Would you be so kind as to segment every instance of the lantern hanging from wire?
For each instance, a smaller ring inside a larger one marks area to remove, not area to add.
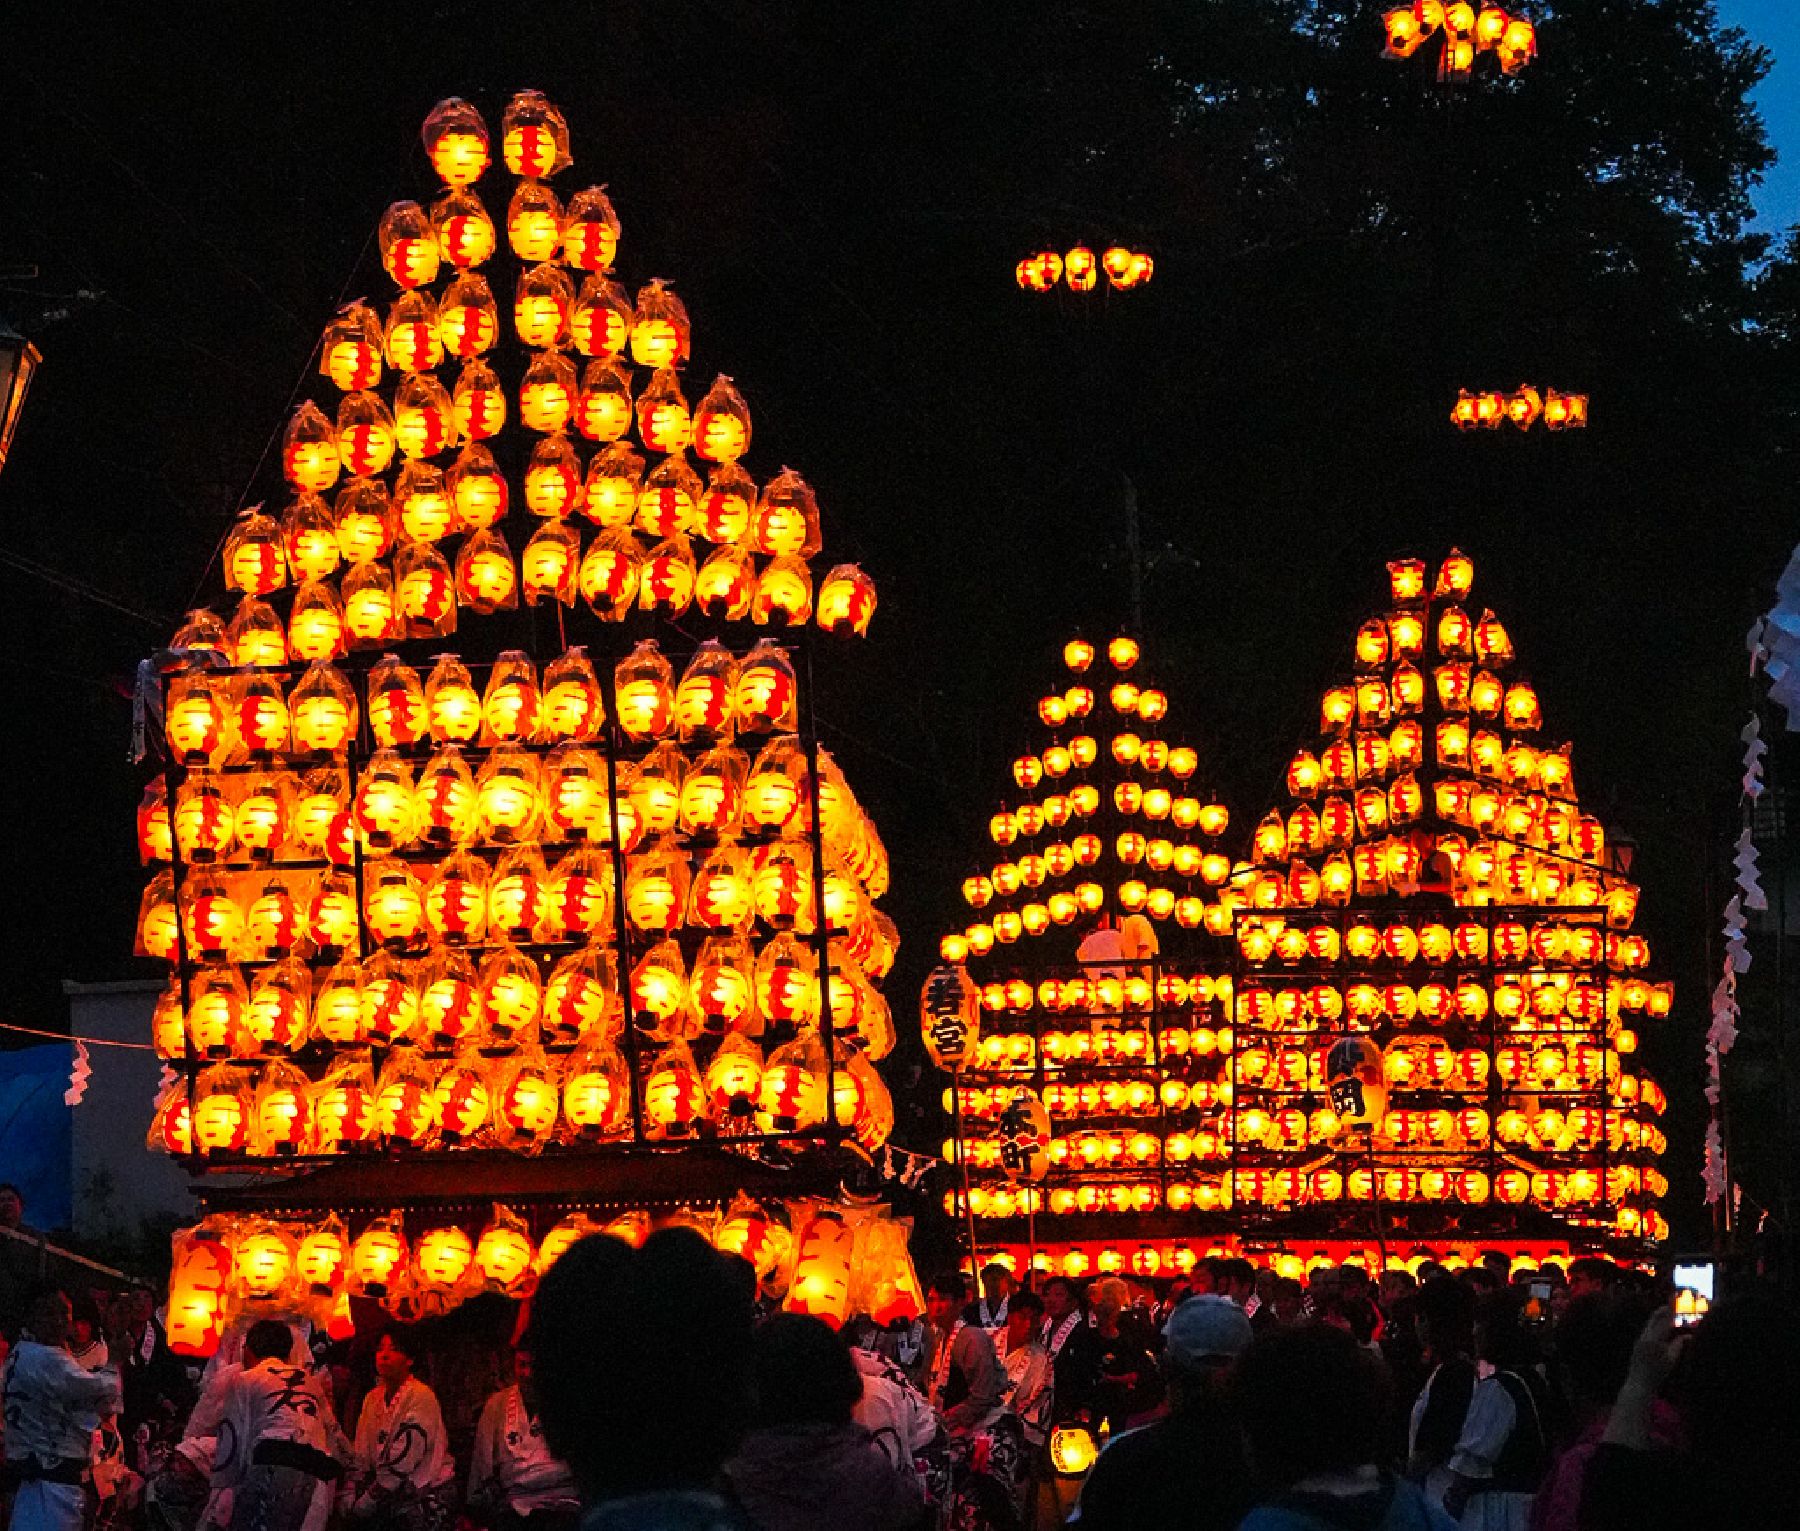
[[[457,417],[452,399],[438,380],[431,376],[411,376],[402,380],[396,389],[394,412],[394,436],[399,449],[410,459],[433,458],[456,444]]]
[[[438,103],[424,121],[422,138],[433,169],[447,186],[458,188],[472,184],[492,162],[488,130],[478,111],[462,98],[450,97]]]
[[[284,587],[288,582],[288,566],[279,526],[272,517],[253,507],[240,516],[227,539],[224,551],[224,567],[227,588],[241,591],[252,596],[262,596]]]
[[[656,1040],[672,1040],[688,1031],[688,977],[679,945],[672,939],[665,939],[650,947],[639,959],[628,976],[627,993],[633,1026],[642,1034]]]
[[[623,1057],[608,1043],[592,1041],[577,1049],[567,1060],[562,1087],[562,1117],[576,1138],[594,1140],[616,1136],[628,1126],[630,1099],[629,1078]]]
[[[576,597],[581,551],[579,534],[569,522],[548,520],[536,530],[520,554],[519,572],[525,601],[530,607],[547,600],[571,607]]]
[[[374,1105],[375,1130],[389,1147],[423,1148],[430,1142],[436,1125],[434,1083],[430,1065],[414,1048],[396,1048],[391,1050],[377,1080]]]
[[[328,325],[321,342],[319,371],[343,391],[374,388],[381,382],[383,345],[380,319],[368,305],[358,301],[345,306]]]
[[[542,855],[535,845],[525,844],[507,851],[496,864],[488,886],[488,922],[491,932],[514,942],[530,941],[538,923],[540,902],[546,875]]]
[[[553,1042],[610,1041],[616,1037],[621,1027],[615,961],[610,951],[594,945],[559,959],[544,989],[541,1022],[546,1037]]]
[[[563,259],[574,268],[594,274],[602,273],[610,269],[615,258],[621,230],[620,222],[603,187],[588,187],[573,195],[569,201],[564,227]]]
[[[318,1145],[322,1152],[331,1153],[359,1147],[372,1143],[375,1129],[375,1089],[367,1056],[349,1056],[330,1068],[314,1094],[313,1113]]]
[[[527,90],[516,93],[505,110],[502,120],[502,157],[509,170],[517,177],[545,178],[571,165],[568,127],[562,113],[539,91]]]
[[[542,813],[540,770],[536,757],[513,744],[492,747],[477,778],[474,828],[475,836],[493,845],[523,845],[535,840]]]
[[[252,1153],[261,1156],[283,1157],[301,1154],[309,1149],[312,1139],[310,1082],[305,1074],[293,1065],[277,1060],[265,1066],[253,1096],[249,1145]]]
[[[678,450],[650,471],[638,492],[634,516],[635,526],[646,535],[657,538],[692,533],[697,530],[699,502],[703,493],[701,481]]]
[[[579,290],[571,321],[571,333],[575,351],[584,356],[611,361],[624,357],[635,321],[631,300],[616,283],[601,275],[588,275]],[[629,372],[621,365],[609,366],[607,372],[626,381],[627,406],[629,402]],[[570,205],[568,229],[572,233],[577,223],[580,194]],[[592,439],[611,439],[625,429],[630,419],[629,410],[615,432]],[[590,380],[602,376],[589,369],[583,388],[591,386]]]
[[[539,181],[529,179],[520,182],[510,202],[507,214],[508,241],[513,254],[522,261],[533,264],[554,259],[562,246],[563,208],[554,191]]]
[[[501,1143],[518,1151],[534,1151],[550,1140],[558,1123],[562,1093],[556,1071],[534,1045],[515,1053],[500,1070],[495,1091],[494,1124]]]
[[[465,361],[459,372],[452,393],[452,404],[458,437],[470,443],[480,442],[496,436],[503,427],[507,417],[507,400],[496,373],[484,360],[471,359]],[[492,524],[493,516],[483,524]]]
[[[646,1135],[657,1140],[692,1137],[706,1117],[707,1098],[703,1080],[686,1042],[674,1041],[654,1058],[645,1077],[643,1104]]]
[[[714,1034],[749,1028],[754,1014],[753,963],[748,942],[740,935],[714,935],[703,941],[689,980],[689,999],[704,1030]]]
[[[374,1219],[356,1238],[350,1247],[348,1265],[352,1293],[379,1300],[386,1296],[389,1285],[405,1268],[408,1250],[401,1217],[398,1213]]]
[[[391,205],[382,216],[377,230],[377,242],[383,267],[394,282],[404,290],[429,285],[437,276],[441,254],[436,234],[424,209],[413,201],[400,201]]]
[[[285,551],[293,578],[301,582],[322,580],[335,572],[341,560],[333,514],[317,494],[304,493],[288,506],[282,517],[282,533]]]
[[[436,368],[444,360],[445,348],[439,325],[439,307],[428,292],[421,291],[403,292],[390,308],[384,331],[384,348],[388,364],[404,374],[418,374]],[[324,489],[334,480],[334,473],[323,482],[292,480],[302,489]],[[315,480],[325,472],[322,467],[310,477]]]
[[[420,774],[414,796],[417,836],[428,844],[439,848],[466,844],[476,835],[478,798],[474,778],[457,746],[449,744],[435,754]]]
[[[653,281],[640,290],[635,303],[630,345],[633,359],[640,365],[656,369],[681,366],[688,358],[692,330],[685,307],[662,281]]]
[[[491,218],[479,197],[466,190],[451,188],[433,200],[430,210],[431,223],[441,254],[457,271],[466,271],[484,264],[496,249],[496,232]]]
[[[503,535],[495,529],[478,531],[465,541],[456,560],[454,578],[459,604],[479,615],[487,615],[499,610],[516,608],[518,577],[511,552]]]

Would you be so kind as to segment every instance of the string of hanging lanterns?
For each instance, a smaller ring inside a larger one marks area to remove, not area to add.
[[[1541,391],[1530,385],[1524,385],[1510,393],[1487,391],[1477,393],[1461,390],[1450,414],[1451,422],[1460,430],[1497,429],[1504,423],[1511,423],[1523,432],[1540,421],[1551,431],[1586,429],[1589,418],[1589,396],[1585,394],[1562,393],[1553,388]]]
[[[1443,44],[1438,67],[1438,79],[1449,84],[1470,78],[1478,55],[1492,53],[1503,75],[1516,76],[1537,56],[1537,34],[1533,22],[1491,4],[1477,7],[1466,0],[1417,0],[1411,5],[1393,8],[1382,15],[1386,38],[1384,57],[1410,59],[1432,37],[1441,35]]]
[[[336,1210],[310,1219],[217,1213],[174,1236],[168,1327],[170,1349],[185,1356],[211,1356],[229,1327],[272,1314],[304,1314],[335,1340],[354,1333],[350,1299],[378,1302],[405,1321],[436,1315],[480,1295],[528,1299],[545,1272],[577,1241],[599,1233],[639,1247],[653,1228],[682,1227],[696,1231],[719,1251],[740,1256],[755,1270],[758,1282],[787,1294],[786,1308],[841,1325],[855,1313],[867,1313],[879,1323],[907,1322],[923,1311],[923,1298],[907,1245],[908,1225],[878,1202],[849,1208],[800,1198],[764,1202],[740,1193],[723,1207],[654,1212],[642,1208],[571,1211],[533,1240],[526,1217],[500,1202],[473,1232],[458,1221],[411,1228],[399,1212],[372,1217],[353,1235]]]
[[[1045,248],[1020,260],[1015,269],[1015,280],[1020,289],[1037,293],[1051,292],[1060,283],[1076,293],[1088,293],[1096,289],[1103,274],[1112,290],[1131,290],[1148,283],[1154,273],[1154,261],[1149,254],[1119,245],[1109,246],[1098,258],[1088,246],[1078,244],[1064,254]]]

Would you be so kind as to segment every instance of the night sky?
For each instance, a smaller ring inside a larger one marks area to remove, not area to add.
[[[1754,194],[1760,223],[1772,232],[1787,230],[1800,222],[1800,10],[1789,0],[1720,0],[1719,13],[1725,23],[1743,28],[1750,37],[1771,51],[1775,66],[1754,97],[1766,123],[1769,137],[1782,159],[1766,174],[1763,186]]]
[[[306,366],[321,325],[346,298],[388,296],[370,244],[383,207],[434,190],[416,132],[435,99],[460,93],[497,120],[514,90],[541,87],[567,112],[576,162],[564,186],[606,182],[624,223],[623,278],[671,277],[696,323],[689,397],[730,372],[755,412],[754,474],[800,468],[824,505],[826,561],[859,560],[882,587],[872,637],[833,656],[823,691],[825,737],[884,831],[905,949],[890,989],[903,1035],[939,930],[961,918],[958,895],[1064,637],[1112,633],[1126,620],[1125,479],[1142,510],[1147,660],[1247,836],[1383,594],[1389,557],[1464,547],[1543,697],[1551,736],[1572,739],[1583,798],[1640,845],[1645,927],[1683,998],[1649,1060],[1686,1106],[1667,1168],[1691,1195],[1720,828],[1731,816],[1736,737],[1750,700],[1742,640],[1792,545],[1792,415],[1769,422],[1784,353],[1746,347],[1708,314],[1733,279],[1662,257],[1667,220],[1588,169],[1709,99],[1671,104],[1667,82],[1622,102],[1605,129],[1627,143],[1579,144],[1600,79],[1597,1],[1573,5],[1526,80],[1454,104],[1359,42],[1326,58],[1324,87],[1287,80],[1261,98],[1334,113],[1277,164],[1231,115],[1184,138],[1157,100],[1182,56],[1158,31],[1190,7],[623,3],[506,9],[458,2],[370,22],[368,6],[146,8],[127,18],[59,13],[14,37],[0,126],[0,267],[36,264],[37,280],[0,279],[0,302],[33,332],[47,357],[0,488],[0,716],[7,720],[3,1019],[57,1025],[60,979],[126,976],[138,889],[131,820],[142,781],[126,762],[132,668],[196,599],[220,601],[212,555],[238,505],[285,500],[271,450],[294,394],[326,386]],[[1142,293],[1034,298],[1014,288],[1013,263],[1039,242],[1118,239],[1153,250],[1158,271]],[[1588,435],[1460,437],[1446,423],[1455,390],[1530,381],[1594,393]],[[1275,33],[1182,43],[1223,76],[1297,67]],[[1773,175],[1759,200],[1768,219],[1795,217],[1795,180]],[[1793,29],[1780,0],[1733,0],[1728,16]],[[1760,96],[1778,140],[1794,143],[1793,96]],[[1591,239],[1562,210],[1582,202],[1619,226]],[[1378,41],[1377,5],[1349,5],[1344,27]]]

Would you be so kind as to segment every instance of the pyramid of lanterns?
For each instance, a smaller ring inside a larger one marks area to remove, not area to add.
[[[506,108],[499,150],[516,183],[498,221],[474,188],[491,163],[490,134],[474,107],[451,98],[426,119],[424,145],[443,187],[429,206],[400,201],[380,219],[379,257],[396,290],[384,309],[354,302],[328,324],[318,353],[324,398],[299,405],[282,441],[285,506],[243,514],[223,548],[227,613],[191,612],[162,667],[166,762],[139,810],[139,842],[152,874],[138,921],[139,950],[170,965],[153,1032],[170,1072],[149,1140],[199,1169],[290,1169],[356,1156],[589,1155],[699,1141],[790,1164],[826,1145],[880,1146],[894,1114],[874,1064],[895,1040],[878,984],[893,963],[897,933],[875,904],[889,881],[881,838],[809,725],[811,633],[862,634],[876,602],[872,581],[851,564],[814,576],[820,512],[795,471],[751,477],[749,409],[725,376],[690,405],[681,370],[691,351],[687,311],[660,280],[629,295],[613,276],[621,225],[603,189],[553,190],[570,161],[564,119],[531,91]],[[437,1228],[408,1251],[406,1218],[380,1218],[348,1244],[342,1226],[267,1232],[314,1291],[328,1265],[380,1293],[402,1278],[418,1290],[513,1289],[541,1260],[520,1217],[501,1206],[483,1233]]]
[[[1296,752],[1287,769],[1288,803],[1255,826],[1250,868],[1237,879],[1231,1118],[1233,1193],[1241,1226],[1277,1234],[1350,1234],[1440,1250],[1457,1241],[1554,1241],[1558,1248],[1630,1250],[1665,1235],[1661,1088],[1632,1065],[1639,1027],[1670,1012],[1672,986],[1651,980],[1649,943],[1632,929],[1639,896],[1628,863],[1577,798],[1568,746],[1545,740],[1541,705],[1502,622],[1473,599],[1473,563],[1455,551],[1432,573],[1416,559],[1390,563],[1390,607],[1357,631],[1353,667],[1323,694],[1319,743]]]
[[[1199,752],[1161,737],[1170,700],[1140,672],[1138,642],[1119,636],[1100,651],[1081,638],[1064,646],[1065,683],[1037,704],[1044,740],[1012,763],[1017,795],[989,821],[995,859],[962,882],[971,923],[941,938],[942,965],[926,984],[921,1013],[926,1046],[953,1078],[945,1097],[957,1132],[947,1151],[968,1177],[947,1195],[948,1211],[975,1219],[979,1240],[1021,1257],[1032,1244],[1041,1265],[1075,1275],[1128,1268],[1146,1276],[1191,1265],[1197,1253],[1175,1236],[1226,1226],[1217,1215],[1230,1208],[1232,860],[1220,846],[1230,819],[1225,807],[1198,788]]]

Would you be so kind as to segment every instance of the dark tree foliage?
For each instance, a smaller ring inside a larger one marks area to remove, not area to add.
[[[892,907],[908,940],[892,991],[903,1015],[974,857],[1037,684],[1071,627],[1103,635],[1128,615],[1127,479],[1140,509],[1147,644],[1242,826],[1259,815],[1396,550],[1465,547],[1541,689],[1553,734],[1573,738],[1582,791],[1641,846],[1646,925],[1684,994],[1675,1021],[1646,1048],[1679,1105],[1669,1170],[1686,1196],[1698,1158],[1697,1067],[1718,895],[1716,831],[1749,698],[1741,638],[1796,535],[1791,515],[1800,280],[1792,246],[1761,275],[1747,194],[1772,156],[1747,95],[1769,60],[1702,0],[1570,0],[1536,6],[1543,56],[1520,77],[1441,90],[1426,59],[1383,61],[1378,4],[1283,0],[1062,4],[710,0],[376,8],[321,4],[66,10],[12,19],[0,122],[0,265],[36,263],[43,275],[0,299],[28,323],[72,309],[40,332],[47,359],[0,502],[0,569],[9,814],[0,941],[11,1016],[53,1018],[57,978],[124,972],[137,884],[128,829],[137,786],[123,763],[130,668],[188,603],[238,501],[283,498],[267,449],[323,320],[343,298],[387,293],[367,238],[383,205],[429,188],[416,126],[435,98],[458,92],[496,116],[513,89],[539,85],[565,106],[575,134],[575,185],[607,180],[624,215],[626,275],[674,277],[696,318],[698,381],[731,371],[755,409],[759,464],[793,461],[821,490],[829,545],[866,563],[883,587],[874,637],[827,676],[828,738],[877,815],[896,861]],[[1012,265],[1036,245],[1121,239],[1153,251],[1154,283],[1129,295],[1020,294]],[[1530,382],[1593,394],[1586,436],[1456,435],[1446,421],[1456,390]]]

